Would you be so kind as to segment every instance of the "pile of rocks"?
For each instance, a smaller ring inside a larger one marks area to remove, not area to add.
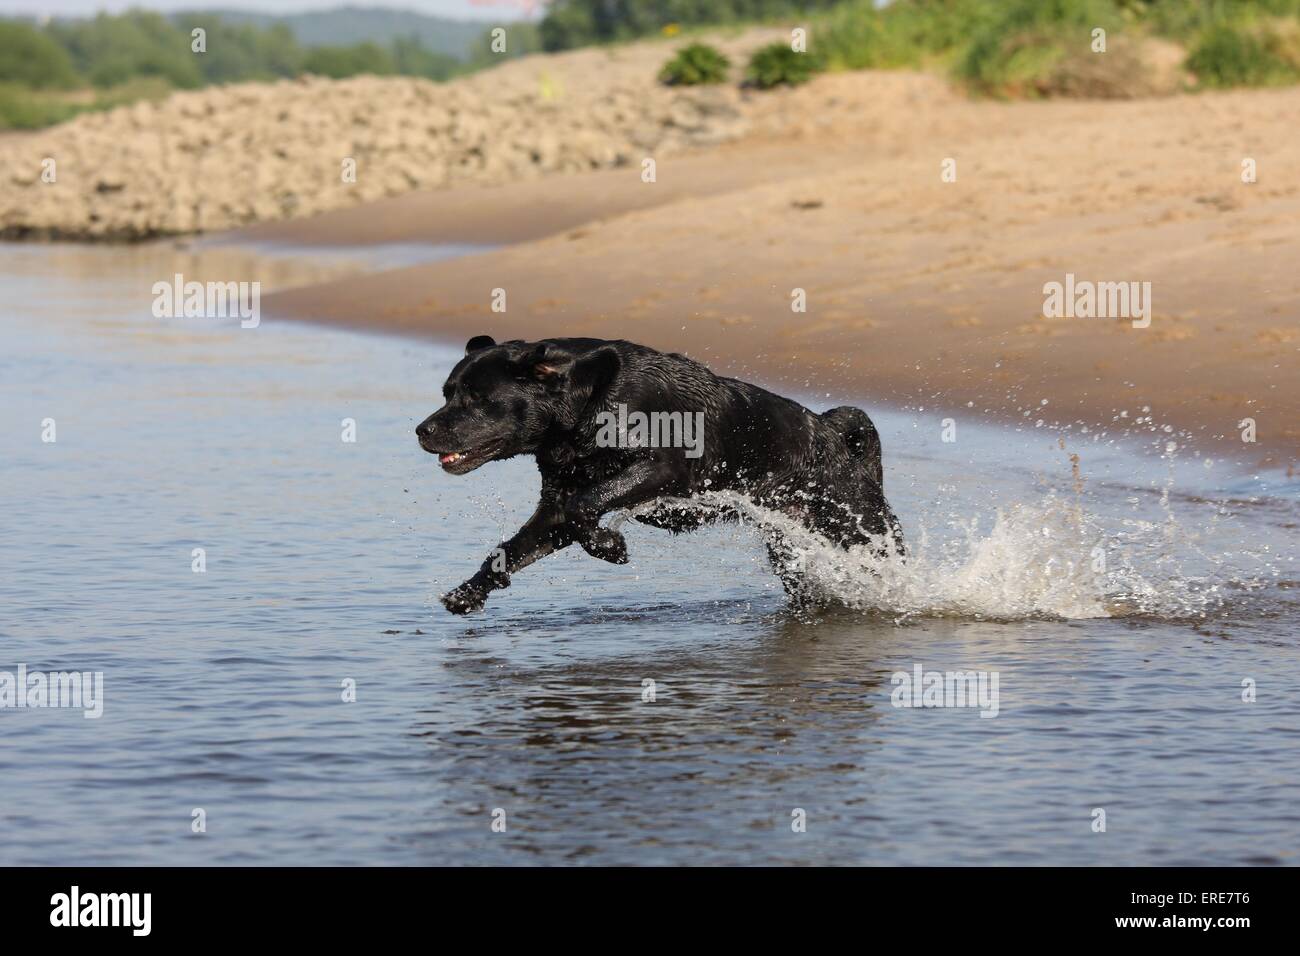
[[[743,95],[736,85],[671,89],[656,83],[656,72],[679,44],[648,42],[628,46],[522,58],[450,83],[368,76],[339,81],[310,77],[274,83],[215,87],[81,117],[42,133],[0,141],[0,235],[11,238],[135,239],[230,228],[261,221],[298,217],[420,189],[435,189],[463,182],[493,183],[640,162],[643,158],[740,137],[750,125]],[[751,50],[781,34],[758,29],[717,43],[738,67]]]

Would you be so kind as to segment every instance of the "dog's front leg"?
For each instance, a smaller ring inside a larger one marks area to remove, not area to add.
[[[533,515],[512,538],[500,544],[487,558],[480,569],[468,580],[441,598],[444,607],[456,614],[464,614],[481,609],[491,591],[508,587],[512,573],[572,543],[575,537],[565,521],[564,509],[554,497],[544,497]]]
[[[660,496],[681,493],[674,486],[679,478],[676,470],[664,462],[644,461],[635,464],[616,475],[560,502],[556,496],[547,494],[534,514],[515,536],[498,546],[475,575],[442,598],[443,605],[452,613],[464,614],[481,609],[491,591],[508,587],[512,573],[578,540],[592,556],[616,563],[626,563],[626,544],[621,534],[598,526],[599,517],[611,510],[633,506]]]

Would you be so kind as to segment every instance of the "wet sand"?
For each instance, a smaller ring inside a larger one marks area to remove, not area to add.
[[[795,390],[815,389],[935,412],[936,419],[966,415],[1078,423],[1159,438],[1165,424],[1250,465],[1290,465],[1300,447],[1296,354],[1300,331],[1300,90],[1248,91],[1129,102],[988,103],[966,101],[933,76],[864,73],[824,77],[773,102],[767,118],[747,140],[659,161],[656,183],[644,183],[636,167],[507,185],[422,193],[300,221],[266,226],[236,236],[312,244],[408,241],[504,243],[502,248],[464,259],[345,278],[265,297],[266,314],[428,337],[590,335],[627,338],[698,357],[716,370]],[[1096,282],[1151,282],[1153,310],[1149,328],[1114,318],[1043,318],[1043,286],[1067,275]],[[1254,419],[1257,443],[1242,443],[1240,421]],[[505,313],[490,308],[494,288],[507,290]],[[1257,182],[1241,181],[1245,157],[1256,162]],[[940,178],[946,158],[956,159],[956,182]],[[798,288],[807,296],[806,313],[791,310]]]

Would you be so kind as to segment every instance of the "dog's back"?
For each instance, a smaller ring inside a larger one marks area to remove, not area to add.
[[[559,339],[557,345],[579,349],[613,348],[620,357],[620,370],[598,403],[605,410],[624,404],[629,410],[647,412],[664,411],[703,412],[707,439],[702,460],[695,463],[696,478],[710,477],[712,488],[729,485],[728,477],[765,475],[802,474],[822,461],[830,465],[843,454],[859,464],[879,491],[883,486],[882,446],[878,433],[865,411],[845,405],[817,415],[799,403],[742,380],[717,375],[701,363],[677,353],[667,353],[621,340]]]

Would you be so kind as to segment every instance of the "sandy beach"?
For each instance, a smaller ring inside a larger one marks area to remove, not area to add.
[[[451,83],[372,77],[216,87],[98,115],[0,143],[0,156],[19,170],[0,223],[12,236],[108,239],[205,232],[216,240],[380,248],[389,243],[455,243],[491,247],[467,258],[341,276],[265,297],[268,315],[455,340],[486,332],[499,338],[586,335],[625,338],[693,355],[717,370],[792,391],[820,392],[948,416],[1041,421],[1165,440],[1178,431],[1247,465],[1290,466],[1300,446],[1296,358],[1300,335],[1300,87],[1112,100],[997,101],[971,98],[935,72],[869,71],[821,75],[805,86],[760,92],[738,84],[742,56],[775,33],[748,29],[718,39],[733,60],[732,82],[709,87],[665,88],[654,77],[672,45],[660,40],[526,57]],[[1045,285],[1125,282],[1149,293],[1150,316],[1045,317]],[[58,185],[42,183],[34,172],[40,155],[60,156]],[[357,158],[357,182],[339,182],[340,156]],[[493,289],[506,291],[506,311],[491,311]],[[92,158],[116,141],[123,144],[104,165]]]
[[[499,338],[580,335],[622,337],[695,356],[721,372],[760,379],[780,388],[854,395],[959,420],[965,415],[1069,424],[1163,439],[1166,425],[1252,465],[1290,465],[1300,445],[1296,359],[1300,297],[1300,90],[1249,91],[1122,102],[1000,103],[968,100],[934,75],[871,72],[821,77],[805,88],[776,94],[750,136],[658,162],[654,184],[632,167],[508,184],[426,192],[302,220],[261,226],[239,236],[299,243],[472,242],[502,245],[472,258],[357,276],[267,297],[268,314],[451,340],[488,331]],[[1044,318],[1044,284],[1080,281],[1150,282],[1151,322],[1143,329],[1127,318]],[[495,287],[508,293],[504,314],[489,307]],[[1243,420],[1254,419],[1257,443],[1242,442]],[[1244,159],[1254,159],[1257,182],[1242,182]],[[941,176],[946,159],[955,159],[955,182]],[[791,308],[801,288],[807,311]]]

